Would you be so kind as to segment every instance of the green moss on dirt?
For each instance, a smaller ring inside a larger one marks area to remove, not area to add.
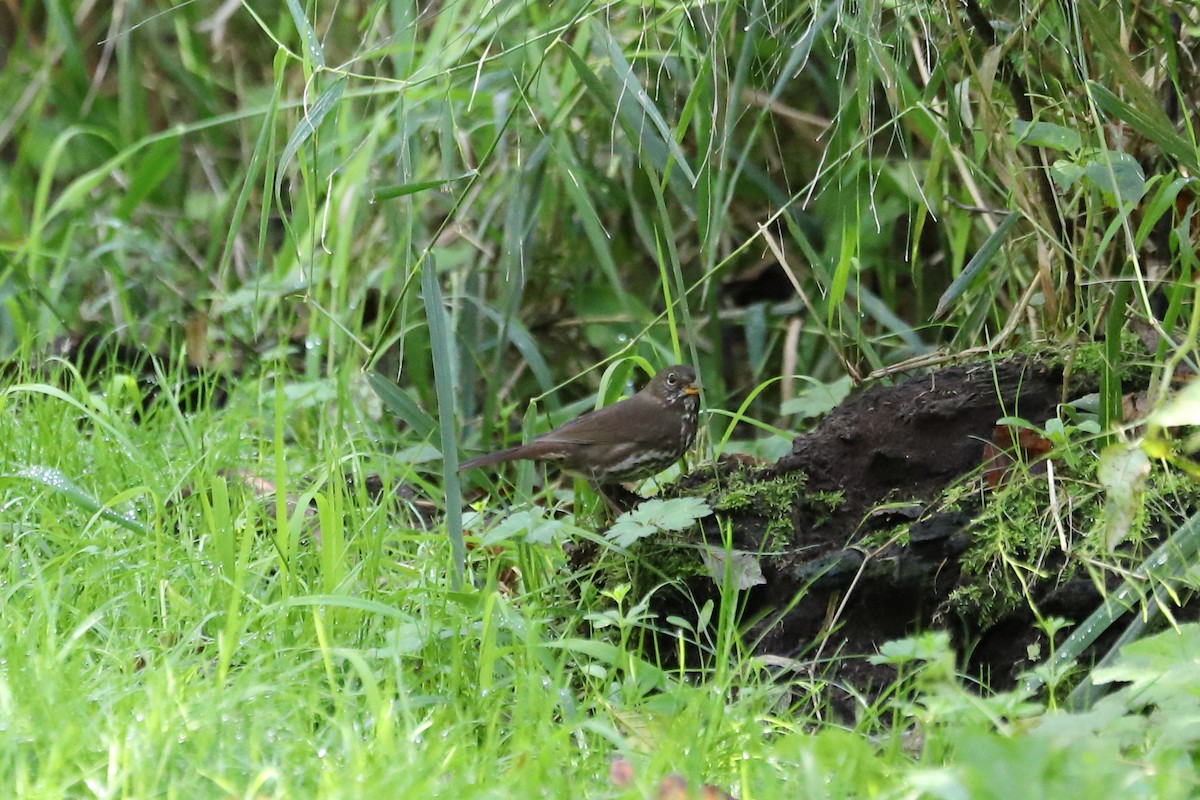
[[[795,514],[799,510],[810,524],[819,524],[845,501],[841,492],[821,492],[810,494],[804,492],[808,476],[799,471],[763,478],[742,471],[728,473],[699,487],[698,491],[706,496],[716,512],[736,512],[755,515],[765,520],[764,547],[773,547],[793,539]]]
[[[1057,584],[1070,580],[1085,560],[1111,561],[1114,556],[1106,551],[1106,494],[1097,486],[1094,475],[1096,460],[1081,451],[1073,462],[1092,465],[1079,474],[1057,474],[1055,483],[1057,506],[1052,503],[1047,476],[1024,473],[1011,477],[1006,485],[990,497],[972,527],[973,544],[961,559],[961,582],[947,600],[944,610],[971,620],[982,631],[1023,605],[1032,605],[1033,588],[1047,580]],[[1169,534],[1180,519],[1200,507],[1200,486],[1174,471],[1154,470],[1144,493],[1144,502],[1120,548],[1133,566],[1139,565],[1156,539]],[[1063,556],[1062,543],[1065,538],[1071,551]]]

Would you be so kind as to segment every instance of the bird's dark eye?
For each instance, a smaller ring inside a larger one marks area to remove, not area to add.
[[[667,377],[667,381],[668,385],[674,385],[677,381],[677,377],[675,373],[669,373]]]

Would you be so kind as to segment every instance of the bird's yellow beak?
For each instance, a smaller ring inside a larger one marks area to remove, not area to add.
[[[693,385],[687,387],[682,390],[685,394],[696,396],[700,394],[700,387]]]

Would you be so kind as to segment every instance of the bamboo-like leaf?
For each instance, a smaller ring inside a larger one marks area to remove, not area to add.
[[[281,49],[277,52],[273,68],[274,80],[269,104],[263,116],[263,121],[248,163],[243,168],[242,182],[231,217],[224,221],[229,225],[217,269],[219,285],[224,285],[224,277],[235,251],[235,244],[247,206],[255,191],[259,190],[259,177],[267,166],[267,156],[271,147],[277,124],[277,113],[286,73],[286,53]],[[266,231],[270,212],[269,205],[264,202],[260,217],[259,252],[260,261],[268,239]],[[271,182],[269,174],[262,178],[265,185],[260,189],[267,194]]]
[[[1013,229],[1024,216],[1014,211],[1009,214],[983,244],[963,270],[955,279],[940,298],[934,313],[934,318],[941,317],[949,306],[963,295],[967,289],[992,261],[1001,248],[1008,240]]]
[[[573,48],[567,46],[566,52],[577,73],[593,97],[618,119],[630,142],[659,176],[668,176],[669,184],[685,212],[694,215],[695,211],[694,173],[682,158],[682,154],[673,138],[668,137],[671,145],[667,144],[655,126],[644,124],[636,108],[643,108],[640,98],[636,100],[629,93],[645,93],[635,79],[632,86],[622,84],[621,96],[619,100]],[[671,163],[677,163],[681,166],[679,171],[670,171]],[[621,63],[628,67],[622,56]]]
[[[404,184],[398,184],[383,186],[374,190],[372,194],[372,201],[381,201],[388,200],[417,193],[475,177],[477,173],[473,170],[463,174],[449,178],[421,181]]]
[[[635,141],[649,149],[658,150],[658,144],[672,156],[674,166],[678,166],[691,186],[695,185],[696,177],[665,119],[653,102],[618,45],[606,28],[600,34],[607,46],[608,55],[616,76],[623,87],[619,97],[619,109]],[[655,165],[660,174],[666,174],[671,165],[659,152]],[[656,143],[653,137],[647,135],[644,119],[648,118],[658,135]],[[643,111],[644,117],[638,114],[635,106]]]
[[[505,320],[499,311],[484,303],[479,298],[463,296],[463,301],[473,301],[483,315],[487,317],[499,328],[503,328],[506,338],[521,354],[542,389],[548,392],[555,386],[556,382],[547,363],[542,355],[534,338],[527,327],[514,317]]]
[[[340,77],[329,86],[306,111],[287,142],[279,160],[279,167],[275,185],[275,193],[280,193],[282,181],[286,173],[284,169],[303,145],[317,130],[325,117],[337,104],[341,97],[346,84],[346,78]]]
[[[1197,149],[1178,135],[1157,106],[1150,112],[1126,102],[1118,97],[1108,88],[1097,83],[1088,83],[1091,93],[1101,110],[1125,122],[1154,142],[1169,156],[1193,174],[1200,173],[1200,160],[1197,156]]]
[[[1173,209],[1177,198],[1181,190],[1196,179],[1192,178],[1178,177],[1168,182],[1161,176],[1153,176],[1147,182],[1148,188],[1158,181],[1158,189],[1151,200],[1142,206],[1142,217],[1135,236],[1135,245],[1140,248],[1145,242],[1154,228],[1162,217]]]
[[[574,206],[576,214],[604,275],[615,290],[623,286],[612,250],[612,242],[609,234],[604,228],[591,194],[584,187],[582,181],[583,171],[567,136],[561,131],[555,131],[555,145],[551,150],[551,156],[558,164],[558,168],[563,175],[562,183]],[[623,303],[626,296],[622,291],[615,294]]]

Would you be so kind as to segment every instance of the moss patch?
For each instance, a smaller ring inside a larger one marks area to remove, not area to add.
[[[782,542],[789,542],[793,538],[795,515],[799,512],[816,520],[814,524],[818,524],[843,503],[841,492],[821,492],[809,495],[803,491],[808,479],[804,473],[797,471],[765,478],[743,471],[724,474],[719,486],[715,480],[702,488],[714,510],[720,512],[734,512],[752,514],[765,520],[764,547],[772,547]]]

